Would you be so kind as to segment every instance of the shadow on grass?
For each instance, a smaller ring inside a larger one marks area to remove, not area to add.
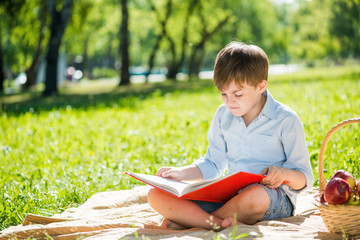
[[[214,88],[214,83],[210,80],[195,80],[197,81],[185,82],[175,82],[167,81],[159,83],[135,84],[128,86],[112,86],[105,88],[99,90],[99,86],[91,86],[91,84],[84,89],[81,89],[81,86],[74,86],[70,88],[61,90],[59,95],[47,97],[42,97],[40,91],[32,92],[26,92],[8,96],[1,96],[1,100],[0,104],[2,104],[0,113],[5,113],[8,115],[19,115],[28,112],[36,113],[44,111],[48,111],[56,109],[63,109],[70,107],[73,109],[87,109],[99,106],[104,107],[111,107],[115,105],[122,108],[135,108],[139,102],[155,95],[159,96],[163,96],[168,93],[175,92],[200,92],[205,90]]]
[[[110,84],[110,86],[106,80],[100,81],[96,84],[92,81],[88,81],[89,85],[82,86],[82,84],[72,86],[61,90],[59,95],[45,98],[41,96],[41,92],[27,92],[15,95],[7,96],[0,95],[0,114],[5,113],[9,115],[19,115],[30,111],[36,113],[42,111],[49,111],[55,109],[62,109],[70,106],[74,109],[86,109],[100,106],[107,107],[111,107],[115,105],[122,108],[136,108],[139,102],[150,97],[154,96],[155,93],[160,96],[173,92],[200,92],[206,89],[215,89],[214,85],[212,80],[195,80],[188,82],[175,82],[167,81],[159,83],[135,84],[128,86],[118,87],[116,83]],[[323,81],[329,84],[333,81],[337,81],[350,80],[356,82],[360,81],[360,74],[359,65],[354,66],[342,66],[338,67],[309,69],[295,73],[269,77],[269,84],[274,85],[287,83],[306,84]]]

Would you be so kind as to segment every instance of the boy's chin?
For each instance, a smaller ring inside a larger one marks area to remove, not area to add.
[[[228,106],[227,105],[228,110],[236,117],[242,117],[244,115],[242,111],[239,109],[233,109]]]
[[[231,111],[232,114],[236,117],[242,117],[243,114],[236,112]]]

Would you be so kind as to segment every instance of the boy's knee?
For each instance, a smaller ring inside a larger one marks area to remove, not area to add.
[[[148,191],[147,198],[147,199],[150,204],[155,197],[156,197],[157,193],[156,189],[152,188]]]
[[[247,204],[246,203],[248,210],[249,210],[255,214],[261,214],[266,212],[270,204],[270,199],[267,192],[263,187],[259,186],[254,186],[244,191],[244,199],[243,199]]]
[[[148,202],[151,206],[155,205],[153,204],[159,202],[159,200],[161,197],[162,192],[159,190],[155,188],[151,188],[148,192],[147,197]]]

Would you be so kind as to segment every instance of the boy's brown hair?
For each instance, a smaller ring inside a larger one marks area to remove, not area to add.
[[[229,86],[232,81],[234,81],[240,86],[244,83],[255,87],[263,80],[267,80],[268,76],[268,68],[269,64],[268,59],[266,54],[260,47],[253,45],[249,45],[239,42],[231,42],[223,48],[218,54],[215,62],[214,73],[214,82],[216,86],[220,91],[225,88]]]

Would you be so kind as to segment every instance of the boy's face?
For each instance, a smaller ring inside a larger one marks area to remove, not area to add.
[[[245,83],[240,86],[234,81],[225,89],[221,90],[222,99],[224,103],[232,113],[235,116],[240,117],[248,117],[253,120],[260,112],[263,106],[266,99],[262,98],[262,94],[266,89],[267,83],[265,79],[256,87],[254,87]]]

